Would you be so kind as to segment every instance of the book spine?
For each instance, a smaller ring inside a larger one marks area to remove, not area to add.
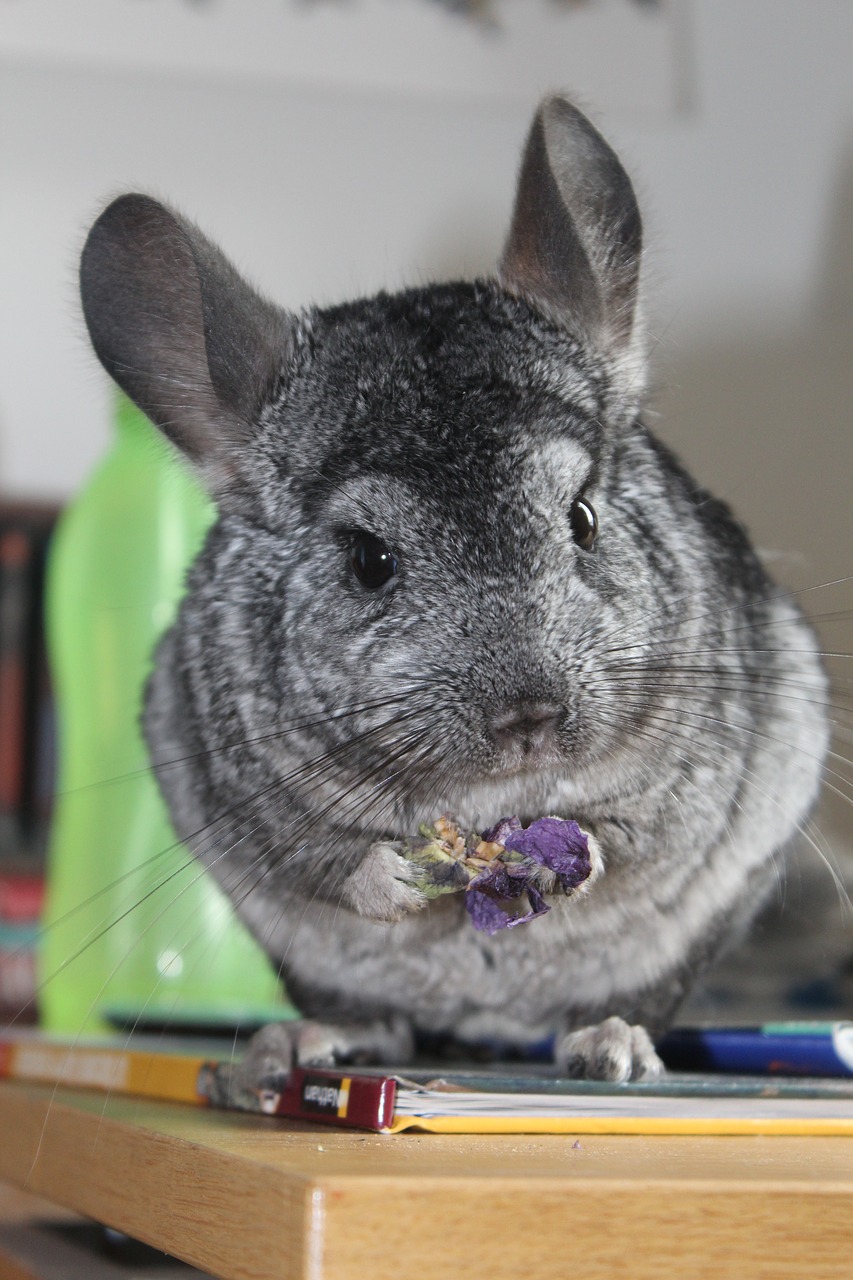
[[[269,1101],[262,1109],[288,1117],[374,1131],[388,1131],[393,1123],[396,1081],[390,1077],[350,1075],[343,1072],[294,1068],[282,1093]]]
[[[44,877],[36,874],[0,870],[0,924],[11,925],[36,925],[40,918],[44,904],[45,884]]]
[[[171,1101],[201,1103],[205,1101],[199,1090],[199,1082],[206,1060],[195,1056],[76,1044],[57,1043],[35,1037],[0,1039],[0,1078],[66,1087],[94,1089],[100,1091]]]
[[[7,924],[0,921],[0,1023],[21,1026],[33,1026],[37,1021],[37,991],[36,950],[38,938],[38,931],[36,925],[23,923]]]
[[[32,1025],[37,1022],[37,1001],[38,985],[36,959],[39,934],[38,927],[44,899],[44,880],[43,876],[0,871],[0,1024]]]
[[[0,530],[0,840],[8,853],[20,853],[26,784],[26,712],[27,708],[29,623],[32,602],[30,593],[33,552],[32,542],[23,528],[8,525]]]
[[[55,507],[3,502],[0,506],[0,855],[43,857],[54,788],[54,746],[53,701],[44,640],[44,572],[49,543],[57,512]]]
[[[28,648],[28,674],[26,714],[24,811],[29,844],[36,856],[41,857],[45,853],[56,782],[56,732],[54,698],[46,645],[44,596],[46,572],[52,525],[43,523],[33,529],[34,557],[32,576],[32,607]]]

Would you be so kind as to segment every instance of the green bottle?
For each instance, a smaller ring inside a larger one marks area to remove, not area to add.
[[[177,841],[148,762],[139,724],[143,684],[150,670],[154,644],[174,617],[187,570],[216,512],[174,450],[128,399],[120,398],[117,414],[118,438],[111,452],[60,521],[51,549],[46,595],[48,641],[57,706],[59,763],[57,796],[50,838],[47,904],[40,957],[41,1019],[47,1029],[74,1033],[105,1030],[108,1018],[125,1022],[235,1025],[291,1013],[268,959],[234,915],[219,887]]]

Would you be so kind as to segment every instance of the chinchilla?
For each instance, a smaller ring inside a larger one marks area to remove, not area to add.
[[[426,286],[291,315],[259,296],[191,222],[146,195],[128,194],[111,203],[90,231],[80,267],[85,317],[97,355],[111,375],[198,470],[220,513],[192,569],[177,621],[158,647],[143,720],[152,755],[159,774],[177,831],[216,878],[280,970],[305,1020],[262,1036],[254,1052],[258,1072],[356,1055],[403,1059],[418,1032],[525,1046],[551,1035],[565,1070],[613,1079],[654,1075],[661,1067],[649,1036],[663,1029],[696,979],[764,905],[816,797],[826,748],[825,680],[813,635],[788,595],[772,584],[729,508],[698,486],[642,421],[645,357],[638,302],[642,226],[632,186],[614,152],[573,104],[557,96],[541,104],[525,146],[507,243],[493,279]],[[552,898],[547,916],[491,936],[474,930],[459,893],[428,901],[391,843],[446,812],[479,831],[505,815],[574,817],[593,837],[597,877],[585,894]]]

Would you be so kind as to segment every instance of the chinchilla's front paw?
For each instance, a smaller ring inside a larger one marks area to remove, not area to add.
[[[377,920],[396,921],[423,908],[429,899],[416,882],[421,876],[417,867],[402,857],[395,846],[389,842],[377,842],[371,846],[366,856],[345,880],[342,889],[342,898],[345,904],[361,915]]]
[[[404,1063],[412,1057],[414,1043],[411,1028],[407,1020],[402,1018],[390,1018],[369,1023],[338,1024],[301,1020],[268,1024],[253,1036],[241,1060],[217,1069],[217,1076],[209,1082],[207,1092],[214,1103],[274,1113],[280,1095],[294,1066],[330,1067],[340,1062]]]
[[[631,1025],[618,1017],[609,1017],[599,1024],[576,1029],[567,1033],[555,1045],[555,1059],[559,1067],[570,1077],[608,1081],[618,1083],[630,1080],[655,1080],[664,1073],[664,1067],[645,1028],[639,1025]]]

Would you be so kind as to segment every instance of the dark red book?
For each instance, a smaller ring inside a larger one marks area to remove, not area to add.
[[[43,876],[10,870],[6,871],[0,870],[0,924],[33,924],[39,921],[44,903],[45,883]]]
[[[314,1122],[319,1121],[341,1126],[374,1130],[388,1129],[393,1122],[396,1082],[392,1077],[358,1075],[339,1070],[293,1068],[283,1092],[261,1100],[262,1109],[270,1113]]]
[[[45,567],[49,542],[58,509],[51,505],[2,502],[0,506],[0,855],[43,854],[54,783],[54,734],[51,691],[45,650],[43,604]]]
[[[30,656],[32,589],[35,550],[31,539],[21,527],[0,525],[0,813],[7,840],[11,842],[24,807],[26,792],[26,758],[28,675]]]

